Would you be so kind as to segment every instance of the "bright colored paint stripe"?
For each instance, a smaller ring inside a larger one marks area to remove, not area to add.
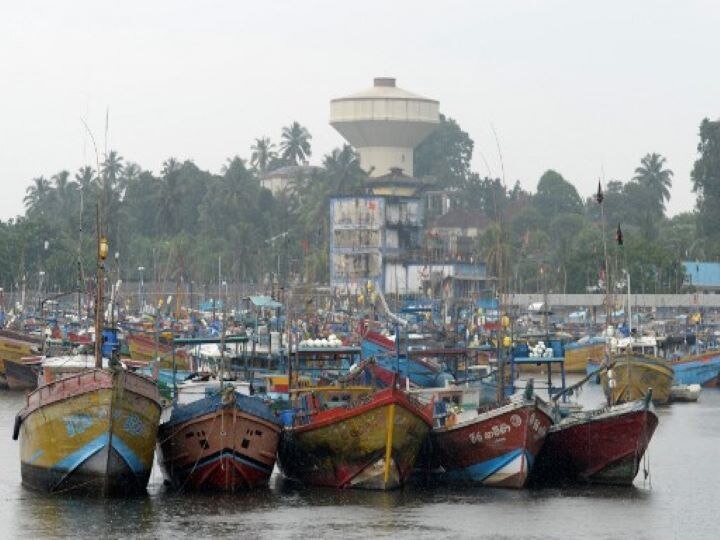
[[[212,464],[223,459],[230,458],[237,462],[250,466],[265,473],[272,473],[272,468],[265,466],[258,462],[250,458],[246,458],[238,454],[228,450],[219,453],[212,457],[204,459],[198,462],[197,466],[193,464],[185,469],[192,469],[196,467],[202,467]]]
[[[67,456],[56,463],[52,468],[70,472],[71,472],[84,463],[88,459],[105,447],[108,443],[109,438],[107,433],[103,433],[103,434]]]
[[[119,436],[114,436],[112,439],[112,446],[123,459],[134,473],[139,475],[146,471],[146,467],[131,448],[125,444],[125,443]]]

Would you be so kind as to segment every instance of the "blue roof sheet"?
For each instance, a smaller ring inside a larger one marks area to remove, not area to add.
[[[720,263],[712,262],[706,262],[684,261],[683,265],[688,276],[690,284],[701,287],[705,286],[720,287]]]
[[[261,307],[273,309],[281,308],[282,304],[274,300],[268,296],[251,296],[250,299],[253,305],[257,307]]]

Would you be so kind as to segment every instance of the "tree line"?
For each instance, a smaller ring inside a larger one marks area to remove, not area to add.
[[[305,164],[312,156],[312,135],[298,121],[283,128],[277,146],[269,137],[256,138],[247,158],[231,156],[219,172],[204,171],[191,161],[169,157],[157,175],[111,150],[97,167],[85,166],[74,172],[63,170],[49,177],[34,177],[26,191],[24,215],[0,223],[0,284],[6,291],[19,286],[24,277],[30,289],[42,280],[53,291],[86,290],[95,262],[96,211],[101,203],[112,253],[108,266],[125,280],[136,281],[142,266],[145,280],[194,282],[197,288],[218,282],[219,259],[223,280],[267,286],[272,279],[324,283],[328,281],[329,200],[332,195],[362,193],[366,176],[353,149],[346,145],[322,157],[322,167],[299,168],[293,188],[275,196],[260,184],[261,175],[284,166]],[[608,180],[602,187],[602,208],[593,196],[583,199],[571,182],[552,169],[540,176],[535,193],[525,191],[518,181],[508,187],[501,179],[481,175],[470,168],[475,144],[454,119],[442,117],[439,128],[415,150],[414,175],[432,180],[434,186],[448,191],[457,206],[485,213],[493,223],[476,239],[475,257],[487,263],[491,274],[501,272],[505,288],[517,291],[580,292],[598,287],[598,282],[628,268],[636,292],[675,292],[681,290],[685,277],[680,261],[687,259],[714,259],[720,255],[720,121],[702,120],[697,158],[691,176],[698,203],[693,211],[670,217],[665,213],[674,174],[660,154],[651,152],[641,158],[633,178]],[[601,209],[604,215],[608,268],[604,257]],[[622,228],[623,246],[613,240],[617,226]]]

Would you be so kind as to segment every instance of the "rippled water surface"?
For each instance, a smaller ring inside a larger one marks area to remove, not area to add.
[[[128,500],[99,501],[83,498],[39,495],[20,486],[18,443],[11,440],[13,418],[25,400],[22,395],[0,390],[0,422],[6,434],[0,438],[0,493],[3,503],[0,507],[1,537],[120,537],[175,538],[185,536],[204,537],[321,537],[368,538],[385,536],[423,538],[467,537],[506,538],[720,538],[720,389],[704,389],[699,404],[679,404],[659,409],[660,423],[649,448],[649,478],[644,481],[642,471],[631,488],[583,486],[516,491],[461,487],[409,488],[389,493],[300,488],[274,475],[268,488],[247,494],[227,496],[179,495],[168,492],[156,467],[146,496]],[[598,387],[590,387],[582,398],[589,403],[599,402]]]

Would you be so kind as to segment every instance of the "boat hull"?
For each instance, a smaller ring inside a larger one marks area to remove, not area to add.
[[[160,415],[160,399],[155,384],[146,378],[127,372],[96,369],[63,378],[41,386],[29,395],[27,405],[18,416],[15,435],[20,437],[21,470],[23,484],[29,487],[50,492],[78,491],[105,496],[144,492],[152,466],[157,429]]]
[[[160,425],[158,447],[160,463],[166,478],[175,489],[182,489],[232,492],[246,490],[267,484],[275,463],[277,449],[281,432],[281,425],[266,405],[256,398],[236,394],[224,400],[219,395],[211,396],[175,409],[169,421]]]
[[[468,482],[497,487],[522,488],[526,483],[535,460],[542,447],[552,420],[545,410],[533,402],[511,404],[494,409],[471,420],[457,424],[433,429],[431,437],[432,445],[432,467],[441,480]]]
[[[645,400],[601,410],[596,414],[582,415],[551,427],[543,448],[539,456],[533,478],[540,482],[565,480],[618,485],[631,485],[638,472],[641,461],[658,423],[658,417]]]
[[[671,362],[674,373],[676,384],[686,385],[697,384],[708,387],[716,387],[720,373],[720,354],[716,352],[696,355],[679,359]]]
[[[650,388],[652,392],[652,399],[655,404],[666,404],[670,402],[674,372],[668,363],[662,360],[638,355],[619,355],[612,358],[615,364],[612,370],[616,384],[615,388],[610,388],[608,378],[607,371],[603,371],[601,375],[601,381],[606,394],[611,396],[612,403],[617,404],[640,400],[648,394]]]
[[[564,365],[566,373],[586,373],[588,361],[591,360],[600,361],[604,358],[605,350],[605,343],[594,343],[588,345],[575,347],[567,346],[565,349],[565,360]]]
[[[5,367],[6,383],[9,390],[19,391],[36,389],[38,385],[38,369],[37,365],[25,364],[19,361],[5,360]]]
[[[131,334],[126,337],[126,340],[132,360],[144,362],[151,362],[158,358],[158,363],[161,368],[174,368],[180,370],[190,370],[190,363],[187,354],[182,350],[175,350],[175,367],[173,363],[172,347],[161,343],[156,343],[154,338],[143,335]]]
[[[308,485],[341,488],[360,488],[382,490],[399,488],[406,482],[412,472],[415,461],[431,427],[430,417],[421,407],[395,388],[389,388],[376,392],[367,403],[347,409],[328,411],[329,416],[306,425],[296,425],[284,430],[278,454],[278,462],[284,475]]]

